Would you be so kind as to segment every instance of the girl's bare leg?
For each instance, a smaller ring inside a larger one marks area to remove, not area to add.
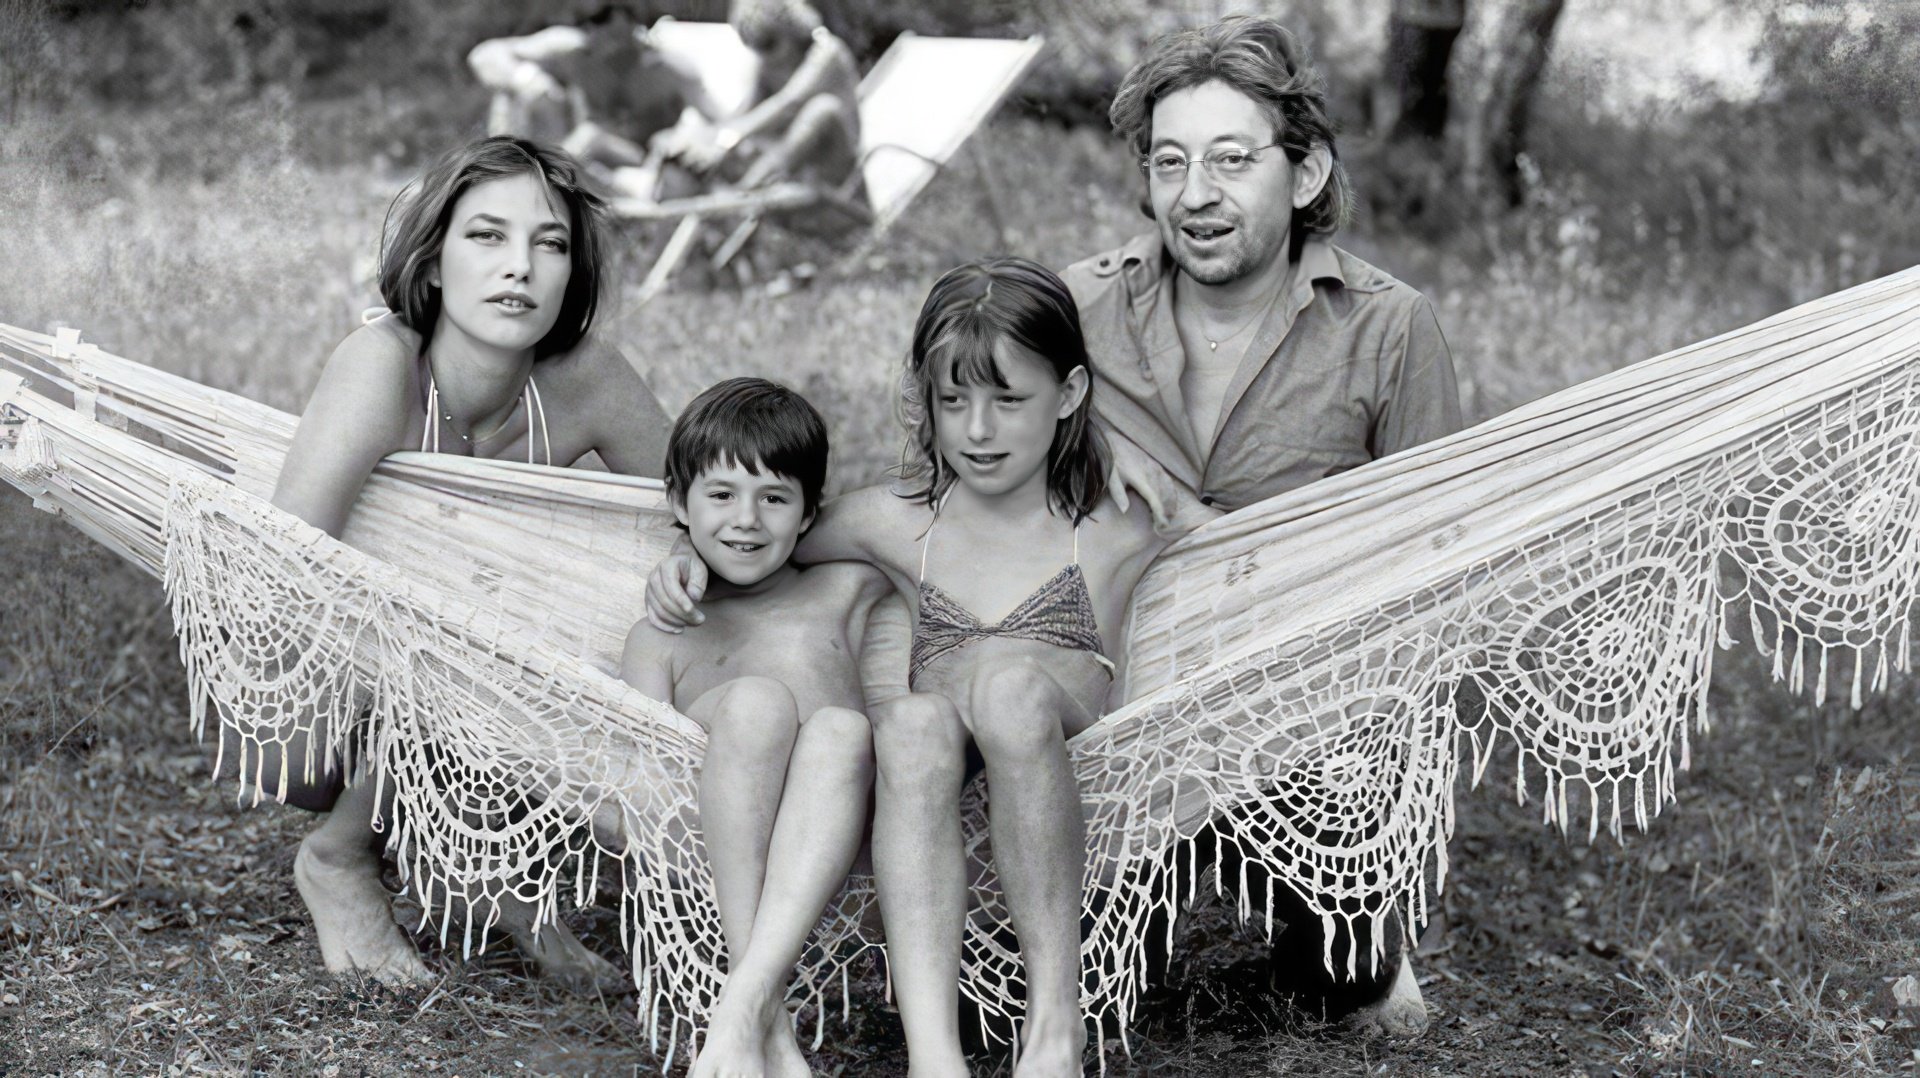
[[[965,1076],[968,1071],[958,1032],[958,979],[967,900],[958,800],[965,773],[966,731],[953,704],[942,696],[917,693],[899,697],[876,709],[873,716],[876,769],[873,856],[877,888],[888,945],[888,967],[908,1042],[910,1076]]]
[[[1082,728],[1093,719],[1047,672],[1029,662],[1013,662],[982,671],[973,682],[968,716],[985,763],[989,794],[989,820],[995,864],[1017,936],[1027,983],[1027,1007],[1015,1078],[1081,1076],[1087,1034],[1079,1006],[1081,981],[1080,921],[1086,848],[1084,813],[1066,750],[1067,727]]]
[[[826,708],[809,717],[797,736],[770,844],[763,887],[746,948],[732,962],[693,1076],[721,1078],[761,1073],[796,1078],[809,1073],[784,1003],[788,978],[824,908],[843,885],[859,847],[873,776],[871,731],[864,716],[844,708]]]

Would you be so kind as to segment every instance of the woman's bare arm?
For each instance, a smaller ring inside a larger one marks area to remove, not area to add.
[[[590,337],[578,347],[588,350],[581,356],[582,366],[593,381],[588,399],[593,402],[593,447],[610,470],[619,474],[662,477],[671,420],[646,381],[619,348]]]
[[[375,326],[362,326],[342,341],[329,358],[298,425],[271,499],[274,505],[337,537],[341,532],[356,498],[380,458],[402,447],[408,423],[411,356],[399,335]]]

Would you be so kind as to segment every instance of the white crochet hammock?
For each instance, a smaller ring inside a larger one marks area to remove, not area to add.
[[[1464,759],[1475,782],[1502,738],[1518,747],[1517,794],[1565,829],[1571,790],[1586,789],[1586,834],[1646,823],[1668,800],[1704,711],[1713,651],[1741,633],[1773,657],[1775,675],[1825,696],[1832,675],[1855,699],[1909,665],[1909,620],[1920,578],[1920,271],[1909,270],[1557,393],[1440,442],[1329,479],[1217,521],[1170,548],[1138,588],[1130,637],[1131,702],[1072,743],[1089,822],[1085,1009],[1124,1030],[1140,999],[1152,916],[1189,900],[1197,881],[1173,876],[1174,850],[1231,809],[1244,857],[1322,897],[1327,925],[1396,904],[1415,921],[1444,880],[1456,770]],[[553,914],[560,895],[584,902],[608,858],[619,865],[643,1020],[669,1049],[710,1007],[721,981],[721,938],[694,815],[700,729],[610,677],[650,567],[671,541],[658,483],[595,473],[402,452],[381,463],[338,542],[266,504],[295,420],[282,412],[59,338],[0,327],[0,384],[0,475],[132,562],[166,579],[199,728],[211,709],[254,746],[280,739],[311,707],[348,719],[370,703],[363,743],[397,802],[394,848],[421,894],[482,897],[512,890]],[[1022,973],[986,851],[979,784],[964,806],[978,869],[962,987],[988,1026],[1018,1015]],[[825,1005],[859,952],[879,943],[869,881],[855,879],[824,921],[795,981],[795,995]],[[580,821],[598,807],[621,812],[633,839],[621,852],[602,851]],[[429,910],[441,933],[473,934],[446,902]],[[1364,967],[1374,954],[1328,953],[1329,965]],[[1248,881],[1224,881],[1250,917]],[[1455,708],[1462,686],[1485,707]]]

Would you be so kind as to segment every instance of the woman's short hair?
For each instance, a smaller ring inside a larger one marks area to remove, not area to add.
[[[512,136],[493,136],[469,143],[444,154],[422,176],[400,192],[389,208],[381,239],[379,287],[385,304],[422,336],[422,348],[431,340],[441,308],[441,290],[430,282],[448,231],[452,208],[463,193],[479,183],[521,175],[535,175],[566,207],[569,214],[571,274],[554,327],[535,346],[536,360],[571,350],[590,331],[599,301],[606,246],[604,239],[606,207],[604,200],[587,186],[585,173],[574,158],[560,149]]]
[[[1055,379],[1063,383],[1076,367],[1085,370],[1089,389],[1072,415],[1058,421],[1048,455],[1048,507],[1077,523],[1089,515],[1105,490],[1107,455],[1105,443],[1091,421],[1094,376],[1076,304],[1066,284],[1048,268],[1018,256],[978,259],[950,270],[933,285],[918,317],[902,381],[899,416],[910,437],[900,476],[909,485],[903,496],[930,504],[936,503],[958,477],[939,452],[933,407],[938,373],[943,364],[955,384],[1009,385],[993,353],[1001,339],[1015,343],[1047,363]]]
[[[1206,26],[1173,32],[1159,38],[1125,77],[1110,106],[1109,119],[1115,133],[1127,140],[1142,157],[1151,149],[1153,110],[1168,94],[1217,80],[1255,100],[1272,120],[1277,140],[1291,162],[1300,163],[1316,145],[1325,145],[1332,160],[1327,184],[1308,206],[1294,210],[1293,226],[1296,244],[1308,233],[1331,235],[1350,219],[1354,202],[1350,182],[1334,148],[1335,127],[1328,112],[1323,81],[1304,48],[1288,30],[1269,18],[1235,15]]]
[[[720,381],[697,396],[678,417],[670,433],[665,464],[665,484],[670,496],[684,501],[695,480],[704,471],[733,463],[757,474],[763,467],[800,485],[804,512],[811,518],[819,510],[828,470],[829,446],[827,430],[821,415],[801,394],[785,386],[761,378],[743,377]]]

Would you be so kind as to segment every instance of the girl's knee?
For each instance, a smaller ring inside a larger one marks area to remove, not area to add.
[[[921,786],[957,785],[964,776],[966,739],[963,727],[951,703],[940,697],[922,693],[900,697],[875,710],[872,721],[873,748],[880,775],[890,785],[905,789]]]
[[[990,760],[1005,755],[1030,758],[1033,754],[1064,743],[1059,714],[1062,693],[1057,683],[1035,664],[1022,660],[983,672],[973,683],[970,700],[975,737],[983,756]]]

